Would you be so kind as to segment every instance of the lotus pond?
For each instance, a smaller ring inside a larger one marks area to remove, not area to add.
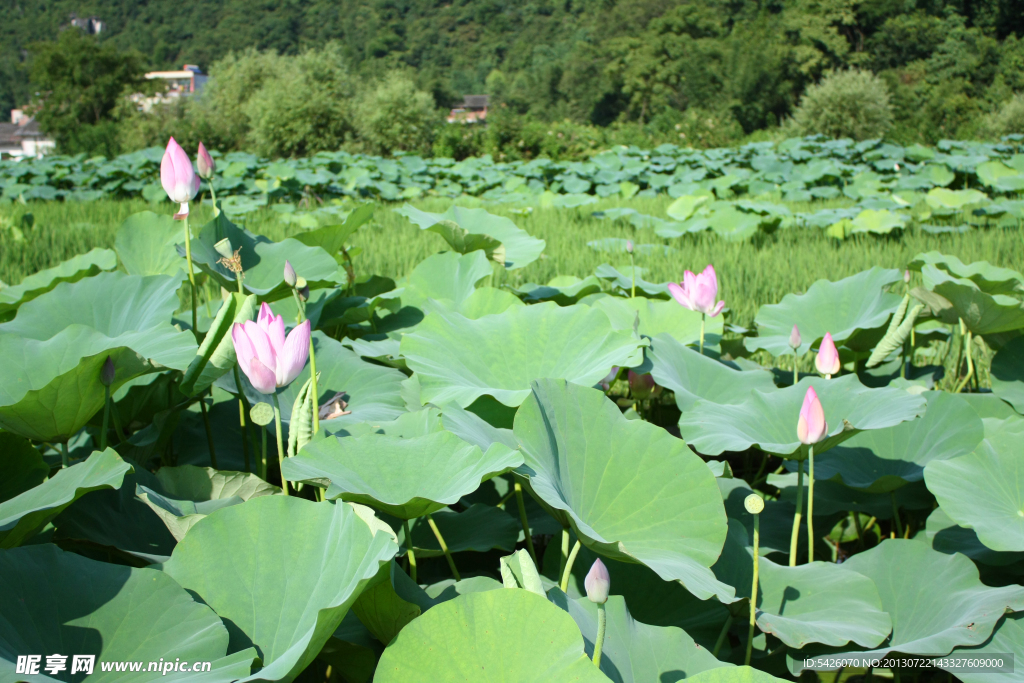
[[[933,250],[909,255],[899,268],[867,267],[752,307],[727,269],[664,242],[635,243],[649,227],[664,241],[707,230],[744,248],[800,219],[734,193],[765,179],[759,148],[726,151],[719,171],[745,157],[751,173],[733,184],[674,190],[663,216],[599,206],[596,219],[637,231],[589,248],[609,258],[590,275],[532,281],[521,274],[544,260],[550,245],[527,230],[535,203],[571,196],[550,187],[501,207],[363,204],[355,191],[343,201],[305,202],[289,178],[262,192],[294,228],[273,238],[247,229],[228,197],[200,212],[192,163],[169,145],[159,188],[177,202],[129,216],[112,244],[73,256],[0,290],[0,460],[0,676],[2,680],[377,681],[679,681],[848,680],[851,673],[901,680],[1017,681],[1012,667],[983,673],[956,662],[1024,657],[1024,277],[1003,254],[986,261]],[[858,212],[821,226],[832,240],[852,240],[864,211],[909,233],[929,224],[1005,236],[1019,251],[1014,146],[967,146],[910,151],[808,141],[772,154],[785,167],[831,164],[840,175],[798,191],[838,186]],[[430,236],[436,248],[396,279],[367,268],[373,225],[383,211]],[[928,670],[880,663],[873,673],[841,663],[889,656],[943,658]],[[872,155],[914,172],[875,171],[874,194],[850,197]],[[200,157],[199,171],[216,189],[236,162]],[[749,234],[715,228],[724,211],[760,217]],[[653,277],[637,265],[657,252],[679,265],[672,277]],[[50,188],[87,186],[48,172],[16,179]],[[124,163],[45,159],[26,168],[90,168]],[[927,187],[896,187],[941,166],[954,178]],[[146,664],[209,661],[202,674]],[[648,191],[630,178],[607,177],[620,193]],[[1008,169],[982,192],[977,180],[997,163]],[[644,174],[677,172],[648,152]],[[75,655],[95,656],[95,670],[71,672]],[[945,193],[978,193],[947,211]],[[814,144],[829,159],[793,159]],[[139,672],[110,670],[115,662],[143,662]],[[755,311],[751,324],[733,313],[743,305]]]

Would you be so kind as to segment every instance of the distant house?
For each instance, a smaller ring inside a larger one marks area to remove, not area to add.
[[[466,95],[462,104],[451,110],[447,118],[448,123],[472,123],[481,122],[486,119],[489,100],[489,95]]]
[[[132,101],[136,103],[141,111],[149,112],[154,104],[164,104],[169,103],[181,97],[196,96],[203,90],[208,78],[197,65],[185,64],[181,70],[175,71],[157,71],[146,73],[145,78],[149,80],[161,81],[165,83],[165,90],[151,97],[146,97],[140,93],[131,96]]]
[[[78,28],[90,35],[99,35],[105,28],[105,24],[99,17],[79,17],[73,13],[70,16],[70,22],[71,26]]]
[[[47,136],[40,130],[38,122],[28,116],[20,109],[13,109],[11,113],[11,123],[0,123],[0,155],[16,158],[38,158],[55,149],[55,142]]]

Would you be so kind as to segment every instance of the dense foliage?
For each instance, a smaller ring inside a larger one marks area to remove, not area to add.
[[[0,106],[25,104],[36,89],[19,67],[31,60],[31,43],[54,39],[73,13],[98,16],[107,23],[99,39],[144,54],[150,67],[170,68],[189,61],[217,73],[217,61],[253,48],[292,56],[336,42],[350,79],[375,87],[394,71],[412,73],[417,88],[443,110],[470,93],[487,93],[506,108],[505,133],[463,141],[464,155],[538,153],[530,139],[535,125],[543,135],[555,121],[572,123],[565,135],[583,143],[573,154],[590,152],[589,139],[597,138],[598,149],[614,141],[654,146],[682,135],[697,147],[733,144],[745,136],[775,128],[792,115],[804,92],[830,72],[854,68],[874,72],[885,84],[892,106],[891,138],[904,144],[1020,132],[1016,118],[996,115],[1024,86],[1024,13],[1011,0],[815,1],[810,0],[682,2],[663,0],[604,0],[597,2],[535,0],[511,4],[487,0],[335,2],[317,0],[256,6],[242,1],[158,3],[54,0],[44,3],[4,0],[0,39]],[[134,121],[120,143],[130,152],[146,122]],[[173,119],[147,138],[150,145],[189,112],[164,112]],[[295,131],[280,131],[285,141],[274,153],[301,154],[288,140]],[[256,125],[215,109],[218,115],[255,132]],[[323,90],[311,90],[313,101],[330,99],[333,78]],[[331,125],[343,127],[348,113],[331,111],[340,121]],[[611,124],[628,127],[628,132],[603,129]],[[446,131],[448,148],[456,147],[452,131]],[[369,150],[377,151],[381,139],[369,139]]]
[[[673,282],[651,282],[630,262],[649,245],[614,245],[615,259],[591,276],[497,288],[500,276],[544,258],[548,245],[507,218],[453,203],[441,214],[403,205],[396,213],[445,244],[399,281],[361,270],[352,236],[373,229],[374,204],[349,201],[328,211],[299,212],[308,222],[292,239],[272,240],[239,227],[223,211],[201,226],[179,203],[132,215],[120,227],[114,249],[96,249],[0,290],[0,431],[0,675],[14,681],[44,680],[27,659],[94,655],[97,680],[118,678],[113,662],[142,662],[141,680],[360,682],[691,680],[696,683],[766,683],[795,679],[814,657],[886,656],[1024,657],[1023,552],[1024,274],[934,251],[918,254],[901,269],[871,268],[847,278],[821,281],[759,309],[750,330],[730,318],[744,292],[721,291],[712,265],[682,262]],[[1020,182],[1016,155],[985,161],[971,149],[895,149],[920,164],[911,175],[850,182],[860,197],[930,208],[944,222],[989,213],[1009,227],[1007,187]],[[605,209],[606,218],[684,227],[734,214],[773,215],[769,202],[724,199],[736,184],[726,180],[706,190],[693,178],[662,219]],[[772,161],[781,176],[869,163],[869,152],[894,150],[826,144],[816,159],[799,140]],[[893,672],[941,681],[951,669],[962,683],[1015,681],[1005,659],[988,673],[962,670],[945,658],[933,670]],[[178,203],[194,199],[193,168],[187,158],[162,170],[161,182]],[[854,229],[900,219],[900,208],[858,208]],[[907,203],[900,181],[921,184],[933,177],[921,203]],[[953,170],[991,190],[948,189]],[[178,661],[212,663],[201,679],[176,667]],[[778,366],[793,356],[810,359],[816,372]],[[47,680],[83,681],[67,668]]]

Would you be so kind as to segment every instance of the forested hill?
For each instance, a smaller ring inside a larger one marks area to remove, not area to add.
[[[187,62],[207,66],[229,52],[254,47],[289,54],[336,39],[353,65],[370,76],[404,65],[416,68],[416,81],[443,106],[470,92],[500,92],[507,105],[538,118],[606,124],[614,120],[651,120],[663,112],[695,108],[711,112],[727,112],[747,132],[775,124],[788,114],[804,89],[830,69],[854,66],[880,73],[888,83],[896,108],[931,118],[916,125],[954,129],[979,111],[988,111],[1024,87],[1024,3],[1015,0],[560,0],[177,0],[0,0],[0,106],[6,109],[26,101],[31,91],[23,68],[31,42],[54,39],[73,17],[99,17],[106,25],[98,38],[140,51],[153,69],[175,67]]]

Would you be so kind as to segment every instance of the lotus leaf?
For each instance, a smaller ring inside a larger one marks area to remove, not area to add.
[[[111,250],[97,248],[67,260],[52,268],[41,270],[24,278],[19,285],[0,287],[0,321],[9,318],[20,305],[50,291],[59,284],[65,282],[76,282],[84,278],[91,277],[105,271],[115,270],[117,263],[117,255]]]

